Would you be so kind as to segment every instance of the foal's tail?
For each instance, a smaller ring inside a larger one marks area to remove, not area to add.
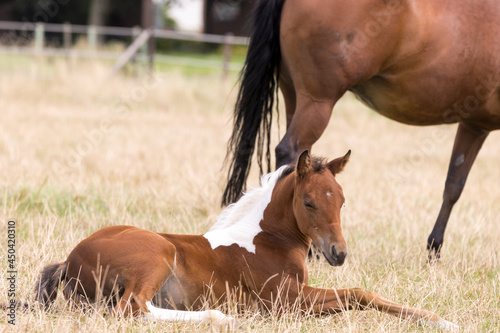
[[[57,296],[58,292],[58,288],[60,284],[64,279],[66,275],[67,264],[64,262],[61,263],[48,265],[42,270],[35,286],[35,300],[44,306],[44,308],[48,308],[55,300]]]
[[[234,117],[233,132],[229,142],[226,158],[226,163],[230,158],[230,169],[228,175],[228,182],[223,195],[222,204],[227,205],[235,201],[240,197],[250,170],[251,161],[257,142],[257,158],[261,175],[263,171],[263,156],[265,147],[268,170],[270,172],[270,136],[272,121],[272,114],[274,102],[278,87],[279,67],[281,57],[279,37],[281,14],[285,0],[260,0],[255,9],[253,17],[253,29],[250,39],[247,57],[240,77],[241,83],[234,111]]]
[[[35,301],[42,305],[43,305],[46,310],[55,300],[57,296],[59,286],[63,279],[65,278],[67,266],[65,262],[57,264],[52,264],[45,267],[40,274],[34,289],[35,295]],[[7,310],[12,312],[10,313],[15,313],[15,309],[20,309],[23,311],[28,311],[34,308],[27,303],[15,301],[17,302],[11,302],[7,304],[0,304],[0,310]]]

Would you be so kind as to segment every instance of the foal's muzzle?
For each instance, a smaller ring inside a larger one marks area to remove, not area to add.
[[[347,255],[347,249],[345,250],[341,250],[337,249],[335,245],[332,245],[330,251],[328,254],[323,251],[323,254],[329,264],[333,266],[342,266],[345,261],[345,259]]]

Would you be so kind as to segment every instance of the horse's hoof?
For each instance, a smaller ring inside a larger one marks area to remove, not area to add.
[[[440,251],[435,249],[429,249],[428,247],[428,251],[427,264],[429,265],[438,264],[441,262],[440,259]]]

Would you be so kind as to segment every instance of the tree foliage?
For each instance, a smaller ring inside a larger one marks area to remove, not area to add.
[[[68,22],[72,24],[80,24],[84,25],[89,23],[90,8],[92,1],[84,0],[40,0],[36,1],[30,0],[3,0],[0,6],[2,17],[0,19],[6,19],[14,21],[53,23],[61,23]],[[109,6],[103,21],[105,25],[114,26],[131,26],[140,25],[141,15],[141,1],[133,0],[109,0]]]

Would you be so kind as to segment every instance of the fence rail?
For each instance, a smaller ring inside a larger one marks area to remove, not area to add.
[[[67,23],[63,24],[39,23],[24,22],[0,21],[0,30],[17,31],[35,31],[38,26],[43,26],[44,31],[48,32],[63,33],[67,32],[74,33],[83,34],[94,33],[99,35],[116,36],[125,36],[132,37],[136,35],[137,31],[141,31],[141,27],[131,27],[133,28],[123,27],[95,26],[81,25],[76,25]],[[230,41],[227,41],[227,35],[221,35],[197,33],[160,29],[154,29],[153,33],[156,38],[173,39],[219,44],[248,45],[248,37],[233,36]]]
[[[102,50],[98,49],[98,36],[106,36],[129,37],[133,40],[139,36],[144,30],[139,27],[118,27],[75,25],[67,23],[63,24],[0,21],[0,32],[8,31],[2,35],[4,41],[8,44],[10,39],[14,42],[18,40],[33,42],[31,46],[0,46],[0,54],[10,54],[37,55],[53,57],[65,57],[115,59],[119,59],[122,53]],[[230,35],[220,35],[184,32],[161,29],[151,29],[151,38],[200,42],[224,45],[223,60],[220,64],[216,61],[174,56],[155,55],[156,61],[165,63],[204,68],[219,68],[223,70],[224,77],[228,70],[237,71],[241,69],[241,64],[230,62],[231,48],[235,45],[248,45],[248,38]],[[63,48],[45,47],[45,32],[62,34]],[[81,34],[87,36],[89,50],[78,50],[72,48],[72,34]]]

